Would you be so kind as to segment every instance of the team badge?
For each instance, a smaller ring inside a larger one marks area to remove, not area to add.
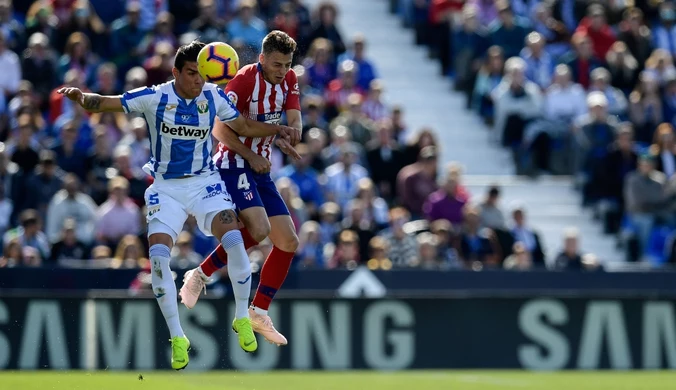
[[[245,199],[249,201],[251,201],[253,199],[253,195],[252,191],[248,191],[243,194]]]
[[[237,105],[238,97],[238,95],[233,91],[228,91],[226,95],[232,103],[233,105]]]
[[[201,101],[197,103],[198,112],[201,114],[204,114],[208,112],[209,108],[208,103],[207,101]]]

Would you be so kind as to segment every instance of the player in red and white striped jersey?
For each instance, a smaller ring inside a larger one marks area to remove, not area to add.
[[[280,123],[284,114],[289,126],[298,130],[291,143],[272,137],[255,138],[241,137],[224,125],[216,131],[226,143],[221,143],[214,158],[226,187],[238,209],[238,216],[245,226],[241,230],[247,249],[269,236],[274,246],[262,268],[259,285],[249,312],[253,329],[275,345],[287,345],[287,339],[275,329],[267,313],[270,303],[286,277],[298,245],[298,239],[289,211],[270,176],[270,160],[272,143],[277,144],[284,153],[300,159],[293,146],[294,141],[299,140],[302,127],[299,93],[296,75],[290,68],[297,43],[283,31],[273,31],[264,38],[258,63],[243,67],[226,86],[226,94],[242,115],[254,120],[269,123]],[[181,295],[186,306],[191,307],[195,304],[208,277],[227,264],[227,255],[220,245],[199,267],[186,273]]]

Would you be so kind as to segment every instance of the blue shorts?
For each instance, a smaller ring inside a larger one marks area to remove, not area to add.
[[[244,210],[251,207],[264,207],[268,217],[280,215],[290,215],[289,211],[286,205],[278,191],[269,173],[265,174],[258,174],[248,168],[240,168],[220,169],[220,175],[222,180],[225,184],[227,190],[231,196],[237,210]]]

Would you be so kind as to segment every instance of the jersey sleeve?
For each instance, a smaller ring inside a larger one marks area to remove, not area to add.
[[[253,90],[252,82],[248,76],[248,73],[241,73],[237,75],[226,85],[225,90],[227,96],[230,100],[240,112],[248,111],[245,109]]]
[[[133,112],[142,113],[148,111],[152,106],[152,102],[154,99],[156,92],[155,88],[145,87],[141,87],[124,93],[121,98],[121,102],[125,113],[129,113]]]
[[[300,110],[300,94],[298,82],[297,77],[294,71],[290,70],[285,77],[285,81],[289,89],[286,100],[283,107],[283,110]]]
[[[219,119],[223,122],[229,122],[236,119],[239,115],[239,111],[235,105],[222,89],[217,88],[217,105],[216,103],[217,111],[217,115]]]

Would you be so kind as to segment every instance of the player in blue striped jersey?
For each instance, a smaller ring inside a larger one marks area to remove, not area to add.
[[[247,352],[256,351],[257,343],[251,327],[248,311],[248,304],[251,287],[251,270],[232,201],[211,159],[212,144],[212,131],[217,118],[243,137],[282,136],[279,146],[287,153],[295,154],[291,145],[296,143],[300,135],[297,130],[288,127],[257,122],[241,116],[222,90],[213,84],[206,84],[198,73],[196,59],[204,43],[195,41],[178,49],[172,72],[175,80],[156,86],[129,91],[120,96],[104,96],[83,92],[77,88],[65,87],[58,91],[91,112],[111,112],[140,113],[147,120],[151,145],[151,159],[144,167],[145,171],[154,177],[154,182],[145,193],[152,274],[152,288],[170,331],[172,348],[172,369],[184,369],[189,362],[188,351],[190,344],[181,327],[179,319],[176,287],[169,267],[170,251],[188,216],[193,215],[203,233],[219,237],[229,256],[228,272],[232,282],[236,303],[236,315],[232,327],[238,334],[240,345]],[[220,139],[224,137],[216,131],[213,135]]]

